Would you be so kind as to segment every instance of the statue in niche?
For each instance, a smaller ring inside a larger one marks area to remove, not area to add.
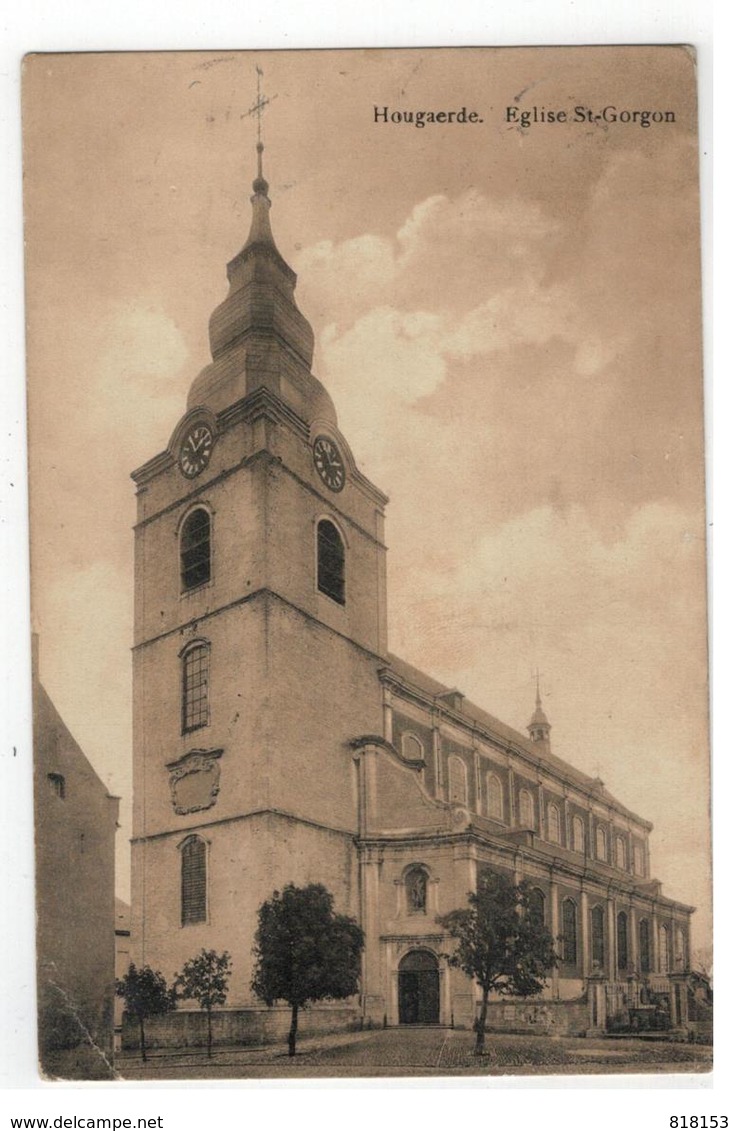
[[[425,873],[419,869],[415,869],[409,874],[407,882],[409,909],[414,912],[423,912],[426,910],[427,888],[427,878]]]

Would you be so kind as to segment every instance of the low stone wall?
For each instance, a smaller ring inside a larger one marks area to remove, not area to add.
[[[576,1001],[494,1001],[489,1003],[486,1026],[486,1030],[492,1032],[523,1033],[542,1035],[566,1035],[570,1036],[583,1035],[588,1028],[588,1007],[586,1001],[581,999]]]
[[[286,1041],[292,1013],[287,1007],[257,1008],[252,1009],[218,1010],[213,1013],[213,1046],[256,1045]],[[204,1047],[207,1043],[207,1017],[203,1011],[177,1010],[169,1014],[149,1019],[145,1024],[147,1049],[168,1048]],[[356,1006],[316,1006],[299,1011],[298,1038],[322,1033],[356,1030],[362,1028],[360,1013]],[[139,1033],[138,1022],[128,1014],[124,1014],[122,1029],[122,1046],[124,1050],[137,1050],[139,1046]]]

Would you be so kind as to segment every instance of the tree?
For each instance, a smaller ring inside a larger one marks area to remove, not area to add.
[[[456,941],[456,951],[448,958],[451,965],[462,970],[479,985],[482,991],[482,1006],[476,1025],[476,1040],[475,1053],[481,1055],[485,1048],[485,1031],[489,994],[493,989],[502,994],[526,997],[539,993],[545,984],[546,975],[557,963],[553,938],[531,906],[531,886],[526,882],[516,885],[505,877],[488,870],[480,874],[477,891],[469,894],[469,908],[451,911],[437,920]]]
[[[147,965],[139,969],[131,962],[125,977],[116,981],[116,994],[124,999],[126,1010],[138,1018],[142,1061],[147,1061],[145,1038],[145,1020],[151,1017],[167,1013],[177,1007],[174,989],[167,986],[164,976],[158,971],[154,971]]]
[[[212,1012],[214,1007],[225,1004],[231,970],[231,961],[229,952],[218,953],[214,950],[202,950],[199,954],[186,962],[181,973],[177,974],[174,985],[177,995],[183,998],[198,1001],[201,1009],[207,1013],[207,1055],[209,1059],[212,1055]]]
[[[352,918],[333,912],[333,897],[322,884],[312,884],[299,888],[291,883],[260,906],[254,951],[257,963],[251,986],[255,994],[270,1006],[280,999],[291,1007],[291,1023],[288,1038],[288,1056],[295,1056],[299,1009],[312,1002],[325,999],[342,999],[357,993],[364,938],[362,930]]]

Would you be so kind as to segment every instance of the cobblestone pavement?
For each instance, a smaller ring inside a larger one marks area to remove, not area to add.
[[[154,1050],[145,1066],[136,1053],[120,1054],[116,1061],[116,1071],[125,1079],[168,1079],[273,1077],[428,1076],[535,1074],[568,1074],[703,1072],[711,1070],[712,1048],[659,1041],[616,1040],[487,1035],[487,1054],[481,1058],[473,1055],[474,1037],[471,1032],[436,1028],[401,1029],[341,1034],[298,1040],[298,1055],[290,1061],[285,1046],[216,1049],[210,1062],[201,1050]]]

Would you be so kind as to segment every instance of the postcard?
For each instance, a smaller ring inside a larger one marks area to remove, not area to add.
[[[711,876],[698,136],[694,50],[679,46],[40,54],[25,59],[23,89],[34,704],[39,1059],[45,1078],[157,1081],[260,1077],[591,1075],[709,1072],[712,1052]]]

